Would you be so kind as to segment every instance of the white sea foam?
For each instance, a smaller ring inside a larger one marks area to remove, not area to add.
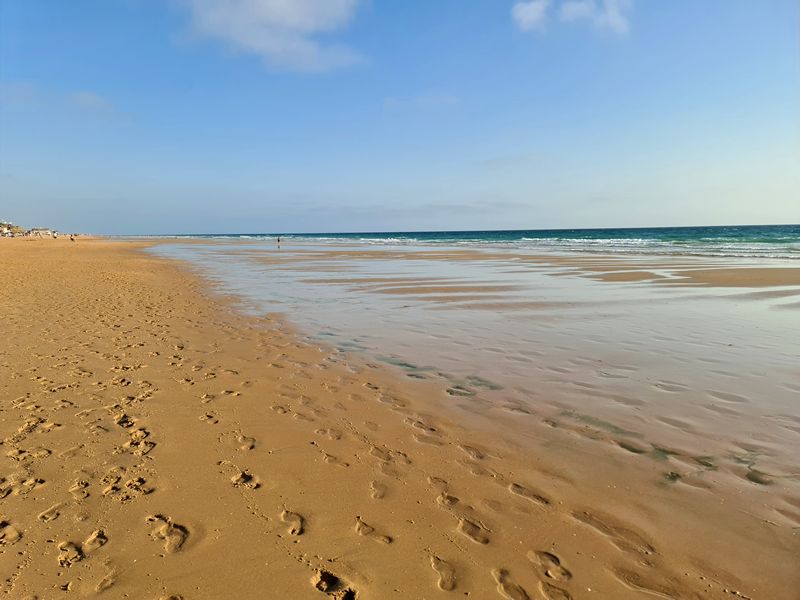
[[[299,244],[317,245],[322,244],[403,247],[471,247],[505,249],[523,249],[527,251],[556,252],[587,252],[591,253],[758,258],[800,260],[800,237],[789,235],[776,235],[762,239],[730,236],[710,236],[682,239],[659,239],[655,237],[609,237],[569,236],[579,231],[565,231],[563,236],[554,236],[552,231],[540,237],[529,235],[518,237],[509,236],[504,239],[502,235],[509,232],[476,232],[473,237],[470,232],[450,233],[394,234],[346,234],[338,235],[282,234],[229,234],[162,236],[136,236],[141,237],[175,237],[182,239],[248,240],[253,241],[274,242],[278,237]]]

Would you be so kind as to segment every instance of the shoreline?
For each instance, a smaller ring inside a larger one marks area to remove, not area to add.
[[[759,517],[742,519],[732,532],[725,521],[737,509],[720,507],[714,490],[647,488],[647,497],[635,497],[647,470],[631,469],[625,453],[636,454],[637,447],[597,454],[597,447],[543,426],[534,432],[546,438],[553,456],[530,457],[519,443],[456,421],[443,410],[451,399],[440,385],[403,379],[398,373],[301,340],[302,334],[275,317],[253,318],[234,312],[235,301],[209,292],[209,284],[171,261],[143,254],[141,242],[83,240],[69,248],[42,243],[30,248],[0,243],[9,285],[0,298],[11,329],[3,344],[3,498],[0,565],[10,574],[2,591],[17,596],[50,594],[64,585],[79,598],[98,594],[188,598],[253,597],[290,592],[296,598],[324,598],[352,588],[359,598],[434,597],[447,588],[479,598],[512,597],[519,585],[530,598],[639,598],[642,593],[683,598],[765,597],[789,600],[800,579],[796,573],[797,527],[765,525]],[[340,578],[328,593],[315,588],[320,570]],[[786,494],[786,515],[800,515],[800,499]]]

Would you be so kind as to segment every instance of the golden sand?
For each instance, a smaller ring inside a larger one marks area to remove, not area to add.
[[[306,343],[280,319],[242,317],[230,301],[208,295],[205,283],[169,262],[139,253],[137,243],[0,240],[2,340],[0,347],[0,569],[3,592],[10,598],[228,598],[357,599],[465,597],[484,599],[762,598],[796,600],[799,587],[797,529],[748,517],[751,506],[719,489],[688,488],[682,495],[641,484],[645,474],[624,466],[624,457],[643,450],[624,440],[602,452],[541,426],[553,456],[532,456],[514,443],[447,418],[447,392],[431,383],[402,381],[390,370],[344,358],[328,349]],[[786,520],[800,525],[800,500],[783,498]]]

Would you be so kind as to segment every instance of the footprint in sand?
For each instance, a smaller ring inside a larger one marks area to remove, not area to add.
[[[355,529],[357,534],[361,536],[368,537],[378,542],[385,544],[390,544],[393,540],[391,537],[377,533],[374,528],[363,521],[360,516],[356,516],[356,520]]]
[[[244,451],[251,450],[255,448],[256,442],[255,438],[251,437],[245,435],[240,433],[236,436],[236,441],[240,450]]]
[[[126,428],[130,428],[135,424],[136,420],[131,417],[123,412],[124,413],[119,413],[113,417],[114,423],[121,427]]]
[[[338,466],[343,467],[350,467],[349,463],[343,461],[335,456],[323,452],[323,455],[325,462]]]
[[[32,459],[40,459],[45,458],[53,452],[47,448],[37,447],[29,450],[17,449],[7,452],[6,456],[20,462]]]
[[[59,552],[58,559],[59,566],[68,567],[75,563],[80,562],[83,558],[83,554],[80,548],[75,544],[71,542],[63,542],[58,545]]]
[[[139,456],[146,455],[155,447],[156,443],[146,438],[150,437],[150,432],[143,428],[140,428],[132,432],[131,432],[129,441],[123,445],[127,449],[133,454]]]
[[[380,482],[376,481],[372,481],[370,484],[371,494],[372,499],[383,499],[387,493],[388,489],[386,485]]]
[[[382,394],[378,397],[378,401],[384,404],[386,404],[395,408],[405,408],[406,404],[404,401],[386,394]]]
[[[219,417],[214,413],[210,412],[204,414],[199,417],[199,420],[205,422],[209,424],[214,425],[219,423]]]
[[[15,544],[17,542],[22,538],[22,533],[8,521],[4,520],[0,520],[0,546]]]
[[[542,594],[546,600],[572,600],[572,597],[570,593],[554,585],[544,581],[540,581],[539,587]]]
[[[644,576],[632,570],[628,569],[615,567],[611,569],[612,573],[622,584],[631,589],[647,594],[648,596],[653,595],[665,598],[677,598],[681,597],[679,591],[667,583],[656,581],[654,577]],[[557,596],[554,600],[561,600]]]
[[[315,430],[316,434],[328,437],[331,441],[339,441],[342,437],[342,432],[336,429],[330,428],[322,428]]]
[[[404,420],[405,423],[421,431],[428,433],[438,433],[437,429],[421,420],[409,417]]]
[[[497,584],[497,589],[501,596],[510,600],[531,600],[525,589],[513,582],[508,571],[504,569],[493,569],[492,575]]]
[[[63,505],[59,503],[52,506],[39,514],[37,518],[44,522],[49,522],[54,520],[60,516],[60,510]]]
[[[125,471],[125,468],[121,466],[114,466],[106,472],[101,479],[101,483],[107,486],[116,487],[115,485],[122,479],[122,475]],[[103,492],[104,496],[108,494],[110,490],[107,487]]]
[[[78,480],[68,490],[73,497],[76,501],[80,501],[86,498],[90,495],[86,488],[88,488],[90,484],[84,480]]]
[[[563,566],[559,557],[552,553],[544,551],[529,551],[527,554],[528,559],[543,572],[545,576],[556,581],[569,581],[572,576],[570,571]]]
[[[370,449],[369,454],[383,463],[396,463],[405,465],[409,465],[411,462],[407,455],[404,452],[392,450],[385,448],[376,446],[372,446]]]
[[[442,493],[448,490],[448,482],[442,478],[433,476],[429,476],[427,480],[429,484],[435,492]]]
[[[100,435],[109,431],[107,428],[98,424],[92,424],[88,426],[89,432],[95,435]]]
[[[314,575],[311,581],[313,586],[318,590],[326,594],[336,600],[356,600],[357,596],[357,592],[338,577],[329,571],[323,570],[319,570]]]
[[[494,478],[498,478],[498,473],[485,467],[476,461],[466,460],[458,460],[457,462],[474,476]]]
[[[413,437],[417,443],[425,444],[430,445],[437,446],[441,446],[445,443],[438,438],[430,435],[418,433],[413,435]]]
[[[480,544],[488,544],[490,540],[485,530],[480,526],[465,518],[461,518],[457,526],[457,531],[467,537],[474,542]]]
[[[108,539],[104,531],[102,530],[94,530],[86,540],[81,547],[83,554],[87,556],[107,543]]]
[[[102,577],[95,586],[95,592],[100,593],[105,591],[113,587],[117,580],[116,573],[111,572]]]
[[[234,472],[230,479],[232,484],[236,487],[242,487],[254,490],[260,488],[261,484],[259,478],[246,470],[238,467],[229,461],[223,460],[217,463],[218,465],[223,466],[230,467]]]
[[[154,488],[147,486],[146,481],[143,477],[136,477],[126,481],[121,488],[113,485],[103,491],[104,495],[110,496],[122,503],[128,502],[142,496],[147,495],[153,492]]]
[[[78,453],[86,445],[82,444],[78,444],[78,445],[68,448],[58,454],[59,458],[64,458],[66,459],[75,457]]]
[[[164,544],[164,548],[167,553],[174,553],[180,550],[188,538],[189,532],[184,526],[174,523],[170,517],[162,515],[154,515],[147,517],[146,521],[154,526],[150,536],[157,540],[163,540]]]
[[[432,554],[430,558],[431,567],[438,576],[438,580],[437,584],[440,590],[451,591],[455,589],[457,582],[454,569],[452,565],[446,561]]]
[[[655,549],[650,543],[645,540],[643,536],[636,532],[623,526],[612,524],[611,520],[604,517],[602,519],[589,512],[583,511],[572,512],[573,518],[593,528],[600,533],[608,537],[612,544],[622,551],[628,553],[648,556],[656,553]]]
[[[242,469],[241,471],[233,475],[230,480],[235,487],[242,487],[254,490],[260,488],[261,485],[257,477]]]
[[[487,457],[485,454],[476,448],[466,445],[459,445],[458,447],[472,459],[477,461],[478,460],[482,460]]]
[[[240,431],[232,431],[225,434],[224,440],[226,444],[235,449],[242,451],[248,451],[254,449],[256,445],[256,441],[254,437],[247,436]]]
[[[45,484],[45,480],[38,478],[24,478],[24,476],[13,474],[8,479],[0,478],[0,499],[12,493],[16,496],[24,496],[41,486]]]
[[[444,507],[451,507],[455,505],[460,501],[459,498],[448,494],[446,491],[442,491],[440,495],[436,499],[437,504]]]
[[[281,521],[289,525],[288,534],[299,536],[304,533],[304,518],[299,514],[286,510],[285,510],[280,514]]]
[[[516,483],[511,483],[508,488],[510,492],[540,505],[546,506],[550,504],[550,500],[544,496],[526,487]]]

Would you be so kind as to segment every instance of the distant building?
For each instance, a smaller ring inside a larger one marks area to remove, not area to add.
[[[54,237],[54,231],[49,228],[33,228],[27,232],[27,235],[34,237]]]

